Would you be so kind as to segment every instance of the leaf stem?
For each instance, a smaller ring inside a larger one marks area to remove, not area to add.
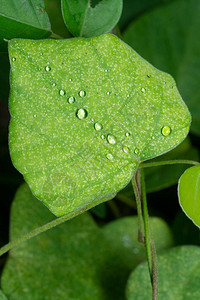
[[[37,236],[37,235],[46,231],[58,225],[63,223],[68,220],[69,220],[78,215],[95,206],[98,204],[97,201],[93,201],[93,202],[70,213],[56,219],[48,223],[29,232],[15,240],[12,241],[1,248],[0,249],[0,256],[7,252],[16,246],[20,244],[33,237]]]
[[[159,166],[165,165],[178,164],[184,164],[199,165],[200,163],[196,161],[188,160],[170,160],[166,161],[168,160],[164,161],[153,162],[147,163],[142,163],[140,164],[140,168],[154,167]]]
[[[145,247],[146,245],[148,263],[152,286],[152,298],[153,300],[157,300],[158,298],[158,274],[157,261],[156,250],[154,242],[152,236],[151,228],[150,227],[148,211],[146,194],[145,181],[144,177],[143,170],[141,170],[141,184],[142,194],[143,214],[144,223],[145,239]]]
[[[137,180],[138,174],[139,169],[137,169],[135,174],[132,179],[132,184],[135,195],[136,202],[137,206],[138,220],[138,241],[142,243],[144,243],[143,228],[143,218],[142,211],[141,198],[141,194],[140,189],[139,189]]]

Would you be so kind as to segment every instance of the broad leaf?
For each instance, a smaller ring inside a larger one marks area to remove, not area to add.
[[[66,0],[62,0],[62,10],[63,16],[65,23],[69,30],[74,36],[78,36],[89,37],[102,34],[111,31],[118,21],[120,17],[122,10],[122,0],[103,0],[98,4],[94,7],[91,6],[90,0],[80,0],[76,1]]]
[[[7,40],[18,37],[23,38],[29,38],[36,39],[49,36],[50,34],[50,25],[47,13],[45,11],[44,4],[44,0],[25,0],[27,1],[21,0],[1,0],[0,7],[0,50],[6,50],[6,43],[2,40],[7,38]]]
[[[124,40],[129,44],[145,58],[157,67],[171,74],[175,79],[182,95],[188,105],[192,115],[192,125],[191,130],[196,134],[200,135],[200,96],[199,92],[200,80],[200,43],[198,38],[200,30],[200,0],[176,0],[169,4],[156,9],[146,14],[135,21],[131,25],[126,31],[124,35]]]
[[[181,97],[171,76],[156,69],[142,58],[127,45],[113,35],[108,34],[89,39],[79,38],[75,39],[34,41],[30,40],[12,40],[9,44],[11,67],[10,111],[12,116],[10,127],[10,151],[12,160],[17,169],[22,173],[37,198],[41,199],[58,217],[93,202],[97,204],[110,198],[121,189],[128,184],[140,161],[152,158],[170,150],[179,144],[187,135],[190,124],[190,115]]]
[[[181,246],[168,251],[165,253],[158,255],[159,280],[158,281],[158,299],[177,300],[196,300],[200,299],[200,290],[199,286],[200,276],[200,248],[193,246]],[[148,300],[152,298],[152,291],[148,269],[147,263],[142,263],[144,264],[139,265],[131,275],[128,282],[126,295],[128,300]]]
[[[102,228],[105,237],[108,241],[117,254],[120,255],[121,259],[124,263],[125,269],[131,271],[140,263],[146,259],[146,251],[144,245],[138,242],[138,219],[135,215],[135,217],[127,217],[119,219],[110,223]],[[161,218],[150,218],[150,221],[152,232],[154,239],[157,253],[172,246],[173,240],[171,232],[168,226]]]
[[[186,214],[194,223],[196,225],[200,228],[200,166],[196,166],[194,167],[188,168],[181,177],[179,181],[178,190],[179,202],[183,210]]]
[[[50,300],[73,299],[89,300],[93,299],[97,300],[124,299],[125,284],[127,275],[121,267],[121,263],[120,259],[114,252],[89,214],[85,213],[28,241],[11,250],[10,254],[3,272],[1,282],[3,292],[7,295],[8,299],[21,300],[42,300],[46,299]],[[25,233],[52,220],[54,217],[41,202],[35,200],[28,186],[24,184],[19,189],[14,200],[11,212],[11,227],[10,238],[13,240]]]

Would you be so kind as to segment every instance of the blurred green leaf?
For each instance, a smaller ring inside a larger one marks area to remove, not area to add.
[[[121,30],[124,30],[127,25],[132,21],[138,17],[142,14],[145,13],[151,9],[155,8],[154,7],[162,5],[169,2],[174,1],[174,0],[129,0],[123,0],[123,8],[121,17],[119,21],[119,26]]]
[[[117,23],[121,15],[123,0],[103,0],[98,4],[95,7],[91,7],[90,0],[80,0],[76,1],[66,0],[62,0],[62,10],[64,21],[67,27],[71,33],[75,36],[90,37],[106,33],[112,30]]]
[[[45,8],[50,20],[51,26],[53,33],[54,33],[62,37],[63,37],[67,38],[71,36],[63,20],[61,8],[61,1],[59,0],[44,0],[45,4]]]
[[[154,192],[171,186],[177,183],[179,179],[182,174],[189,166],[185,164],[176,164],[174,165],[170,165],[154,167],[144,169],[145,173],[146,188],[147,192]],[[178,147],[167,153],[150,161],[152,162],[169,160],[182,159],[194,160],[199,161],[199,154],[197,149],[193,147],[188,139],[187,139],[178,146]]]
[[[55,215],[60,216],[73,211],[79,209],[90,203],[97,204],[111,198],[130,181],[140,161],[152,158],[170,150],[179,144],[187,135],[190,124],[190,115],[176,88],[175,83],[171,76],[156,69],[145,61],[127,45],[113,35],[109,34],[88,39],[82,38],[76,38],[64,40],[44,40],[37,41],[16,39],[9,42],[11,69],[10,111],[12,116],[10,127],[9,141],[11,158],[15,166],[24,176],[35,196],[42,200]],[[170,129],[166,135],[166,128]]]
[[[200,228],[200,166],[195,166],[190,168],[189,168],[184,172],[179,181],[178,188],[178,190],[179,202],[182,208],[185,213],[194,223],[196,225]]]
[[[5,296],[1,290],[0,291],[0,300],[8,300],[6,296]]]
[[[0,7],[0,51],[6,51],[7,46],[3,39],[9,40],[13,38],[29,38],[36,39],[48,37],[51,33],[50,22],[47,13],[45,12],[44,1],[42,0],[25,0],[27,1],[21,0],[1,0]]]
[[[111,246],[120,257],[124,264],[125,268],[130,271],[134,269],[137,265],[146,259],[146,250],[144,244],[138,243],[138,217],[125,217],[111,222],[103,227],[102,230],[106,239],[107,239]],[[159,218],[151,217],[150,221],[152,232],[154,239],[157,253],[161,251],[170,247],[173,245],[173,240],[171,232],[166,222]]]
[[[88,213],[85,213],[28,241],[11,250],[10,254],[3,272],[1,282],[3,291],[9,299],[20,300],[28,299],[35,300],[47,300],[74,299],[89,300],[93,299],[98,300],[124,299],[125,275],[127,276],[121,266],[120,258],[115,254],[101,232]],[[13,240],[25,233],[52,220],[54,217],[41,202],[35,200],[30,190],[25,183],[18,190],[14,200],[11,212],[11,224],[10,239]]]
[[[159,280],[158,281],[158,299],[177,300],[196,300],[200,299],[200,290],[199,286],[200,278],[200,248],[193,246],[182,246],[169,250],[162,254],[158,255]],[[127,291],[126,295],[128,300],[147,300],[151,299],[152,295],[152,290],[148,270],[148,266],[146,262],[137,267],[128,280]]]
[[[191,129],[193,133],[200,135],[200,95],[199,91],[200,81],[200,39],[198,38],[200,30],[200,0],[178,0],[156,9],[146,14],[135,21],[131,25],[126,31],[124,35],[124,40],[146,59],[158,68],[171,74],[175,78],[178,87],[192,114],[192,124]]]

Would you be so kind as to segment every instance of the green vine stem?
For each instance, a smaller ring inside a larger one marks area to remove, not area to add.
[[[145,239],[145,244],[147,252],[148,263],[152,286],[152,298],[153,300],[157,300],[158,298],[158,275],[157,260],[155,244],[154,243],[150,226],[149,219],[147,201],[145,184],[145,180],[143,170],[141,170],[141,184],[142,194],[143,214],[144,223]]]
[[[164,161],[142,163],[140,164],[140,168],[154,167],[159,166],[165,165],[178,164],[184,164],[199,165],[200,163],[196,161],[188,160],[169,160],[167,161],[168,160]]]
[[[33,237],[37,236],[37,235],[46,231],[58,225],[63,223],[68,220],[69,220],[78,215],[81,214],[89,209],[90,209],[98,204],[100,204],[95,201],[79,209],[68,214],[58,218],[44,225],[33,230],[13,241],[12,241],[1,248],[0,249],[0,256],[1,256],[16,246],[24,242]]]

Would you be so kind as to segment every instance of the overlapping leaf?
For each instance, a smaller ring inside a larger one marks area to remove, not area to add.
[[[181,246],[168,251],[165,253],[158,255],[159,278],[158,285],[158,299],[166,299],[170,300],[174,299],[179,300],[198,300],[200,297],[200,291],[199,287],[200,273],[199,269],[200,265],[199,261],[200,259],[200,248],[193,246]],[[144,264],[139,265],[131,275],[128,282],[127,289],[127,300],[148,300],[152,298],[152,290],[149,276],[148,271],[148,267],[147,263],[142,263]]]
[[[1,0],[0,7],[0,50],[5,51],[7,46],[3,39],[8,39],[20,37],[21,38],[42,38],[46,37],[50,35],[50,24],[47,13],[45,11],[44,4],[44,0],[25,0],[27,1],[21,0]]]
[[[188,132],[190,124],[190,115],[178,92],[174,81],[171,76],[158,70],[143,59],[127,45],[114,36],[108,34],[88,39],[81,38],[65,40],[47,40],[43,41],[21,40],[12,40],[9,44],[11,66],[12,64],[11,77],[10,110],[12,117],[10,125],[10,151],[13,162],[17,169],[23,174],[34,194],[46,204],[54,214],[59,216],[80,208],[91,202],[98,203],[110,198],[129,182],[139,162],[159,155],[175,147],[184,139]]]

